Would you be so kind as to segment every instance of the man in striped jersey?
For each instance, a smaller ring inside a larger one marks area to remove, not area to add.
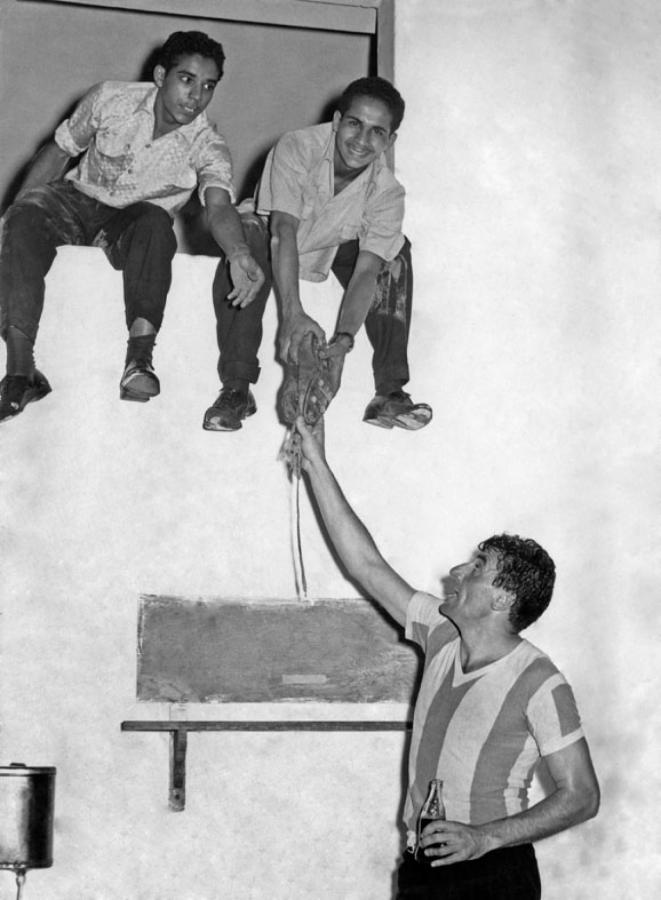
[[[536,900],[541,897],[540,881],[532,843],[593,817],[599,807],[599,788],[571,688],[549,658],[520,635],[520,631],[538,618],[550,602],[555,576],[554,562],[536,542],[509,535],[495,536],[481,543],[470,560],[451,569],[451,587],[442,600],[413,589],[383,558],[370,535],[347,502],[326,461],[321,446],[299,418],[304,465],[331,541],[349,573],[425,651],[424,672],[416,704],[409,762],[409,784],[404,813],[409,842],[399,871],[397,900]],[[442,779],[446,817],[425,826],[416,849],[416,825],[430,779]],[[529,808],[528,791],[536,765],[542,760],[555,786],[544,799]]]

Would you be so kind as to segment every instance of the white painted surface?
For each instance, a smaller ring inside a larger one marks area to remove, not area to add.
[[[409,109],[397,146],[398,171],[409,190],[407,222],[416,262],[416,315],[411,337],[414,393],[436,409],[431,427],[416,434],[370,429],[359,421],[371,391],[368,350],[362,337],[346,366],[345,385],[327,416],[328,454],[349,497],[396,568],[420,588],[437,590],[439,578],[480,539],[502,529],[537,537],[555,557],[560,573],[553,605],[527,636],[551,654],[575,688],[605,794],[597,820],[537,846],[547,900],[654,898],[661,882],[658,848],[658,751],[659,391],[659,110],[661,10],[653,0],[405,2],[398,13],[397,73]],[[55,391],[0,432],[3,578],[1,752],[3,760],[58,766],[55,866],[29,873],[25,896],[53,900],[264,900],[384,900],[397,857],[401,735],[192,735],[189,748],[187,811],[167,812],[167,737],[119,733],[120,720],[135,715],[135,630],[138,593],[293,597],[288,486],[276,454],[283,434],[272,410],[280,372],[274,358],[275,309],[268,310],[256,415],[237,435],[203,433],[201,415],[217,392],[210,287],[214,261],[177,257],[172,293],[155,359],[164,394],[146,406],[120,403],[116,396],[125,340],[118,280],[97,250],[64,250],[52,271],[37,357]],[[303,502],[303,535],[310,593],[319,596],[354,597],[320,537],[309,505]],[[328,308],[336,288],[326,284],[309,289],[313,309]],[[300,715],[281,707],[258,714]],[[0,882],[10,897],[10,875]]]

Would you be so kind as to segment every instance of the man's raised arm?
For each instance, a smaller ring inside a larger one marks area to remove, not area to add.
[[[297,428],[300,434],[303,457],[303,468],[306,472],[330,539],[349,575],[401,625],[405,625],[407,608],[414,590],[383,558],[369,533],[347,501],[327,463],[321,446],[300,417],[297,421]]]

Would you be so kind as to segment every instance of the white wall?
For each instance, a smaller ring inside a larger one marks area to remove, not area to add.
[[[553,605],[527,636],[551,654],[575,687],[605,797],[597,820],[537,845],[547,900],[653,898],[659,887],[656,666],[658,560],[659,326],[658,173],[661,11],[652,0],[551,2],[406,0],[397,18],[397,82],[409,104],[397,147],[398,173],[409,189],[407,224],[416,260],[416,315],[411,337],[412,392],[436,409],[431,427],[416,434],[370,429],[359,421],[371,391],[368,350],[363,339],[347,362],[344,388],[327,414],[327,452],[344,488],[394,566],[419,587],[434,590],[447,569],[493,531],[510,530],[538,538],[555,557],[560,572]],[[95,250],[63,250],[51,274],[37,359],[55,387],[52,395],[3,427],[0,441],[3,565],[1,758],[58,767],[55,866],[28,874],[25,899],[254,900],[384,900],[397,854],[402,739],[400,735],[194,735],[190,738],[187,811],[167,812],[167,737],[119,733],[121,720],[145,714],[134,703],[136,616],[139,593],[291,598],[294,590],[289,544],[289,488],[276,456],[282,433],[272,410],[280,373],[273,357],[275,314],[268,309],[257,415],[237,434],[206,434],[200,427],[204,409],[216,394],[213,319],[208,296],[214,261],[180,256],[156,359],[163,395],[145,406],[117,400],[124,341],[119,278]],[[355,596],[332,562],[304,498],[302,539],[312,596]],[[332,285],[311,288],[307,300],[321,313],[337,295]],[[300,709],[231,709],[232,715],[298,717]],[[404,712],[380,707],[356,711],[371,717]],[[4,875],[0,888],[11,897],[11,877]],[[333,718],[353,711],[332,707]]]
[[[398,145],[399,173],[409,189],[408,226],[416,249],[418,318],[413,337],[422,358],[437,360],[428,373],[437,414],[432,439],[438,465],[425,498],[429,517],[421,525],[420,559],[442,561],[491,530],[507,529],[536,536],[556,558],[559,574],[554,603],[528,636],[551,654],[575,687],[604,793],[601,813],[593,823],[537,845],[547,897],[657,897],[661,881],[656,811],[658,739],[657,675],[659,534],[659,333],[661,173],[658,166],[661,8],[652,0],[566,0],[442,0],[432,6],[417,0],[399,6],[397,83],[410,104]]]

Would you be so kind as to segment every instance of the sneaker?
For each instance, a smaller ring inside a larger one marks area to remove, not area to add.
[[[32,377],[20,375],[6,375],[0,383],[0,421],[18,415],[28,403],[39,400],[51,392],[51,388],[45,376],[36,369]]]
[[[126,366],[120,382],[120,399],[141,402],[146,402],[160,393],[160,383],[150,362],[131,360]]]
[[[428,404],[422,403],[414,404],[409,395],[401,390],[391,392],[386,396],[376,394],[366,408],[363,421],[370,424],[385,428],[399,427],[409,430],[417,430],[427,425],[431,420],[433,414],[432,409]]]
[[[213,405],[205,412],[203,426],[204,430],[217,431],[232,431],[239,430],[242,426],[242,420],[254,414],[257,410],[255,399],[250,389],[246,392],[231,388],[224,387],[221,391]]]

